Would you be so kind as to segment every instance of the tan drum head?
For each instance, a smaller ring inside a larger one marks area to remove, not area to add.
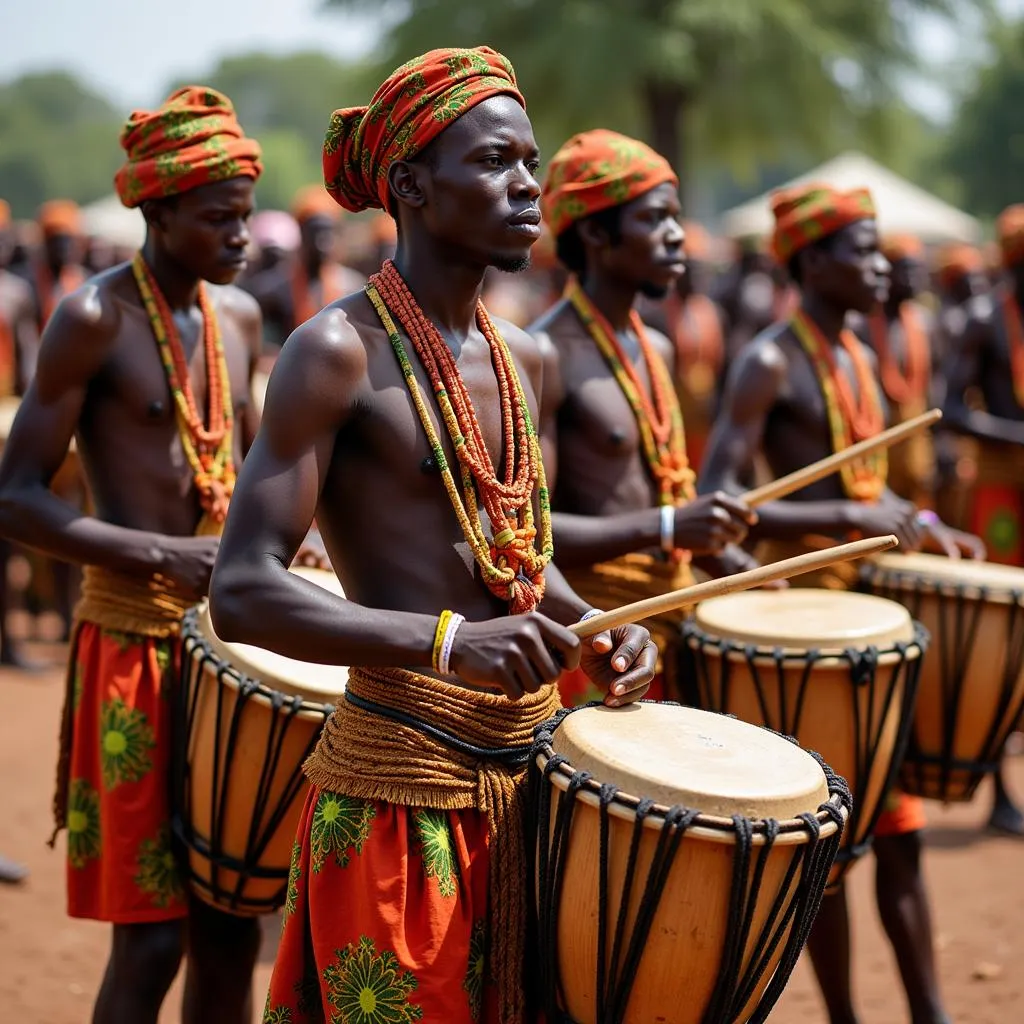
[[[736,813],[754,819],[790,820],[800,813],[813,812],[830,797],[822,768],[805,750],[764,729],[722,715],[674,705],[645,703],[618,709],[586,708],[569,714],[553,734],[553,751],[566,757],[575,769],[589,771],[598,783],[613,783],[627,795],[669,806],[681,804],[706,814],[728,818]]]
[[[298,695],[314,701],[333,704],[344,691],[348,675],[347,667],[300,662],[252,645],[225,642],[215,635],[210,617],[208,603],[203,601],[197,619],[197,629],[217,656],[240,672],[281,692]],[[292,567],[290,571],[340,596],[344,596],[340,582],[334,572],[303,567]]]
[[[937,588],[959,588],[974,596],[979,595],[979,588],[985,588],[988,598],[994,602],[1008,603],[1013,592],[1024,593],[1024,569],[1016,567],[967,559],[955,559],[923,553],[887,554],[879,557],[872,568],[873,575],[884,580],[886,585],[908,590],[915,589],[923,580]]]
[[[898,641],[908,642],[913,639],[913,622],[908,612],[901,604],[882,598],[858,593],[818,589],[793,588],[781,591],[749,591],[706,600],[697,607],[693,619],[704,632],[717,637],[767,648],[832,651],[871,646],[887,651]]]

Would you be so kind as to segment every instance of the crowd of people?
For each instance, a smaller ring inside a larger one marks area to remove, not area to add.
[[[774,194],[772,236],[726,241],[683,219],[672,165],[640,141],[600,129],[578,134],[543,165],[511,64],[485,48],[431,52],[394,71],[368,105],[335,111],[324,144],[325,182],[300,191],[290,211],[254,211],[262,154],[221,93],[191,86],[127,120],[117,193],[146,220],[146,244],[129,253],[84,234],[76,205],[55,199],[22,224],[0,203],[0,389],[20,404],[0,464],[0,560],[27,549],[66,625],[70,654],[55,812],[67,835],[69,914],[112,923],[113,945],[93,1020],[152,1022],[184,957],[186,1021],[248,1022],[259,926],[192,897],[173,860],[167,778],[175,738],[165,696],[181,663],[181,616],[208,596],[217,634],[303,661],[352,666],[346,691],[305,769],[310,785],[295,846],[282,935],[264,1022],[534,1020],[524,974],[528,904],[521,868],[522,771],[487,753],[519,748],[563,704],[680,698],[680,612],[580,640],[566,627],[602,609],[849,537],[894,533],[905,548],[1024,566],[1024,205],[1005,211],[991,247],[888,236],[869,192],[812,184]],[[899,965],[913,1024],[949,1024],[935,968],[921,835],[926,822],[922,801],[894,790],[874,836],[879,911]],[[754,511],[739,495],[937,405],[946,413],[939,430]],[[833,1024],[856,1024],[843,889],[825,899],[808,946]],[[342,599],[287,571],[297,557],[332,565],[345,588]],[[990,826],[1024,836],[1024,820],[998,772]],[[0,565],[0,662],[26,663],[7,631],[7,574]],[[833,574],[794,583],[847,588],[850,579]]]

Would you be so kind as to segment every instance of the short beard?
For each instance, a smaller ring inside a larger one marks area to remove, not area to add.
[[[637,287],[640,294],[649,299],[656,300],[662,300],[666,298],[670,290],[668,286],[657,285],[651,282],[643,282]]]
[[[531,265],[531,256],[528,254],[522,257],[491,256],[489,260],[490,265],[501,272],[511,274],[517,274],[522,273],[530,269]]]

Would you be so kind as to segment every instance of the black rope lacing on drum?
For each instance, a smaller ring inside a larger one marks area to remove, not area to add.
[[[929,580],[918,574],[874,566],[861,574],[860,589],[904,604],[915,619],[920,617],[925,596],[936,598],[939,636],[934,639],[938,655],[941,696],[941,748],[937,750],[921,736],[916,727],[911,728],[901,780],[907,792],[942,801],[970,799],[985,776],[997,770],[1003,747],[1024,708],[1024,691],[1017,693],[1024,666],[1024,590],[1011,590],[1006,604],[991,602],[992,589],[983,585]],[[977,748],[964,758],[956,756],[966,704],[969,669],[974,658],[982,619],[998,615],[1003,617],[1002,644],[1005,655],[999,689],[987,732]]]
[[[300,757],[291,765],[282,767],[282,753],[298,715],[319,715],[323,725],[334,706],[307,700],[300,696],[283,694],[245,675],[221,660],[197,631],[197,609],[190,609],[183,618],[180,686],[175,699],[173,720],[176,738],[173,748],[171,779],[171,824],[181,868],[192,886],[220,906],[242,913],[269,913],[281,907],[285,900],[289,866],[263,866],[259,862],[304,785],[302,763],[315,747],[320,729],[313,729]],[[227,781],[237,770],[238,739],[252,699],[258,696],[269,702],[271,712],[264,742],[254,807],[242,855],[229,855],[224,849],[225,821],[232,793]],[[201,833],[194,825],[194,784],[189,761],[191,744],[204,687],[216,685],[209,802],[211,816],[209,836]],[[280,883],[274,895],[264,898],[245,893],[246,882],[255,879]],[[210,880],[201,877],[188,860],[191,851],[209,863]],[[229,713],[225,699],[232,692],[237,696]]]
[[[558,950],[560,909],[573,816],[581,790],[593,793],[598,798],[599,828],[597,953],[595,967],[596,1024],[620,1024],[625,1019],[634,984],[665,889],[680,848],[691,827],[711,828],[734,836],[732,886],[721,965],[701,1024],[733,1024],[751,1001],[768,970],[773,972],[748,1022],[762,1024],[777,1001],[806,942],[840,844],[845,814],[852,808],[849,788],[817,754],[812,754],[824,772],[831,798],[813,813],[804,813],[792,822],[756,821],[737,815],[728,823],[683,806],[659,807],[651,800],[630,798],[608,783],[599,784],[553,751],[553,735],[567,715],[596,704],[564,710],[537,729],[530,769],[531,805],[535,812],[533,836],[537,853],[532,884],[537,894],[535,930],[539,952],[540,1002],[549,1024],[575,1024],[566,1013]],[[807,842],[796,848],[779,891],[758,934],[750,941],[765,870],[777,837],[797,831],[805,832]],[[609,920],[611,806],[626,805],[634,816],[616,921]],[[644,877],[638,870],[640,839],[651,817],[662,820],[652,861]],[[553,774],[568,776],[564,792],[552,785]],[[822,826],[830,821],[838,826],[832,835],[822,838]],[[631,933],[626,934],[631,908],[637,905]],[[755,856],[755,836],[764,839]]]
[[[768,648],[707,635],[694,621],[684,622],[682,629],[680,684],[689,703],[698,708],[721,713],[733,713],[735,690],[733,655],[743,659],[753,684],[762,723],[786,736],[800,736],[809,688],[814,685],[815,667],[824,660],[846,664],[851,683],[848,713],[854,733],[853,812],[846,830],[846,839],[837,858],[836,885],[847,869],[849,862],[870,850],[873,830],[884,808],[885,795],[897,779],[912,724],[912,713],[920,677],[921,657],[928,645],[928,632],[914,622],[914,640],[896,642],[890,650],[881,651],[873,646],[826,653],[817,648],[795,653],[779,647]],[[873,801],[868,798],[883,729],[903,681],[902,703],[898,710],[899,724],[890,765]],[[800,667],[794,699],[789,695],[785,675]],[[766,684],[765,669],[774,674],[774,695]],[[895,653],[896,657],[890,665],[882,665],[881,658]]]

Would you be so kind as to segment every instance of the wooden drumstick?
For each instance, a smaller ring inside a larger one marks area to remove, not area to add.
[[[609,629],[657,615],[688,607],[708,599],[755,588],[763,584],[822,569],[833,564],[879,554],[898,545],[898,539],[893,535],[876,537],[837,545],[821,551],[810,552],[718,579],[714,579],[664,594],[634,602],[600,614],[568,627],[578,637],[587,638]]]
[[[940,409],[935,408],[834,454],[741,495],[740,500],[752,507],[781,498],[805,487],[841,469],[847,463],[885,449],[929,428],[943,417]]]

